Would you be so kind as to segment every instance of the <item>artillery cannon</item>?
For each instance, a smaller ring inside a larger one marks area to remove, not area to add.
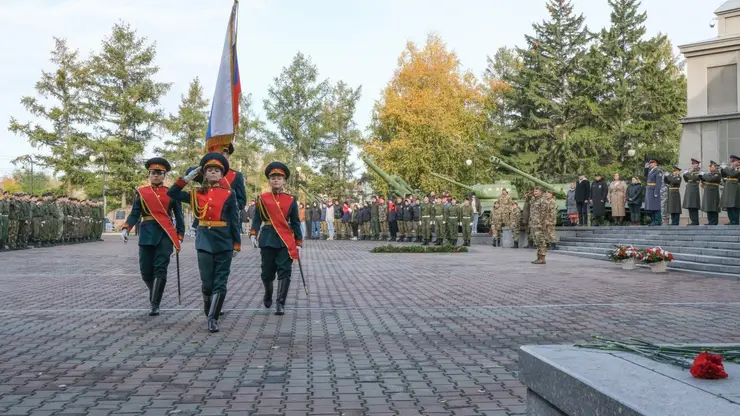
[[[434,172],[428,172],[433,176],[437,178],[453,184],[474,193],[481,203],[481,211],[478,222],[478,232],[487,233],[489,228],[487,224],[492,211],[494,202],[500,197],[503,189],[507,190],[512,200],[519,200],[519,196],[516,188],[509,180],[499,180],[492,184],[484,184],[466,185],[442,175]]]
[[[379,167],[368,158],[363,155],[361,158],[365,164],[378,174],[389,186],[389,191],[397,196],[405,197],[407,195],[413,195],[415,199],[421,196],[421,191],[414,189],[404,180],[398,176],[386,172]]]
[[[566,197],[568,189],[570,189],[570,184],[551,184],[524,172],[504,162],[499,158],[495,156],[491,156],[489,160],[495,165],[499,166],[532,182],[540,186],[543,190],[552,192],[556,200],[558,213],[557,218],[556,225],[561,225],[568,222],[567,217],[567,210]]]

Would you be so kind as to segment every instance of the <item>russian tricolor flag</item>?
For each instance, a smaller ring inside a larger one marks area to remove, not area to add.
[[[231,143],[238,126],[239,118],[239,104],[241,89],[237,55],[237,22],[238,0],[235,0],[229,20],[215,89],[206,137],[206,148],[208,152],[220,152]]]

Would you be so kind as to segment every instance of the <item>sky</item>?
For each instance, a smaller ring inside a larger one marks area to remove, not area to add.
[[[369,123],[373,106],[397,67],[397,60],[409,40],[423,45],[429,32],[437,33],[458,56],[463,67],[480,76],[486,68],[486,59],[500,47],[524,45],[524,34],[532,34],[532,23],[547,18],[545,0],[468,0],[464,1],[426,0],[240,0],[238,51],[243,93],[251,93],[256,113],[264,119],[263,101],[272,82],[298,51],[310,56],[321,77],[334,83],[342,79],[352,86],[362,86],[362,96],[354,119],[363,131]],[[130,23],[137,33],[157,45],[156,64],[161,68],[155,79],[174,84],[161,103],[166,113],[176,113],[181,97],[194,77],[200,77],[207,98],[212,97],[228,18],[233,0],[127,0],[123,1],[77,0],[0,0],[0,170],[0,176],[10,174],[15,167],[9,161],[18,156],[36,152],[25,140],[7,130],[11,115],[22,121],[35,121],[20,104],[21,96],[35,95],[34,86],[42,71],[54,68],[48,59],[55,37],[63,38],[85,58],[98,49],[102,40],[118,20]],[[666,33],[675,46],[715,37],[716,29],[709,26],[713,13],[725,0],[643,0],[641,8],[648,13],[647,34]],[[606,0],[572,0],[577,12],[584,14],[588,28],[596,30],[608,25],[610,9]]]

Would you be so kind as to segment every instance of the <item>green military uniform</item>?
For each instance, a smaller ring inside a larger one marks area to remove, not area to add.
[[[380,231],[380,239],[384,241],[390,238],[389,234],[388,223],[388,208],[386,203],[380,198],[378,205],[378,215]]]
[[[43,214],[43,210],[40,202],[34,198],[31,203],[32,217],[32,225],[31,242],[33,246],[37,247],[41,247],[41,237]]]
[[[436,199],[432,208],[432,213],[434,220],[434,224],[435,237],[436,241],[435,245],[439,246],[443,244],[446,226],[445,218],[445,214],[444,207],[441,202],[442,201],[439,197],[438,199]]]
[[[20,227],[20,221],[21,215],[20,204],[17,195],[13,195],[8,201],[8,230],[7,245],[9,249],[14,250],[18,249],[18,235]]]
[[[423,245],[428,245],[431,240],[432,235],[431,231],[433,220],[434,220],[433,215],[434,205],[428,202],[422,202],[420,209],[421,232],[421,236],[423,240]]]
[[[231,270],[232,259],[241,249],[241,230],[240,215],[235,194],[232,189],[224,187],[221,182],[205,184],[199,189],[185,192],[181,190],[202,171],[204,178],[209,167],[218,167],[222,173],[230,171],[228,160],[220,153],[213,152],[205,155],[201,160],[199,168],[190,168],[184,177],[177,180],[167,191],[167,195],[178,201],[191,204],[192,210],[199,222],[195,245],[202,286],[204,312],[207,317],[207,324],[209,332],[219,332],[218,321],[227,291],[228,278]]]
[[[8,234],[8,218],[9,200],[7,199],[7,195],[0,190],[0,251],[4,250],[6,249]]]
[[[380,234],[380,226],[379,209],[379,205],[376,198],[374,198],[370,205],[370,209],[371,221],[370,225],[371,227],[371,232],[374,240],[379,240]]]
[[[131,212],[122,228],[125,241],[128,233],[141,219],[138,238],[139,254],[139,265],[142,278],[149,290],[149,296],[151,307],[150,316],[157,316],[167,279],[167,274],[171,256],[174,248],[179,249],[179,242],[184,234],[184,221],[180,202],[168,196],[166,187],[154,185],[139,187],[133,203]],[[171,170],[169,163],[164,158],[152,158],[145,163],[145,167],[151,172],[161,172],[162,175]],[[163,226],[172,226],[172,219],[173,215],[176,222],[176,236],[169,235]],[[160,214],[162,209],[168,214],[166,218],[154,216],[153,211]],[[152,201],[158,201],[161,206],[152,206]]]
[[[511,229],[514,243],[514,248],[519,248],[519,236],[521,224],[521,212],[516,203],[512,200],[510,212],[509,210],[508,227]]]
[[[294,258],[298,259],[297,249],[301,246],[303,237],[301,231],[296,200],[292,195],[275,192],[267,192],[262,194],[257,202],[257,208],[250,234],[253,244],[256,240],[254,236],[259,235],[259,246],[261,254],[261,278],[266,291],[262,301],[266,308],[270,308],[272,304],[273,284],[276,274],[278,279],[278,292],[276,302],[276,315],[284,315],[284,309],[291,280],[292,265]],[[287,180],[290,175],[290,170],[286,165],[280,162],[272,162],[265,168],[265,175],[268,179],[273,175],[281,175]],[[277,205],[284,218],[275,219],[271,218],[269,206]],[[282,221],[278,224],[287,223],[287,228],[275,224],[274,220]],[[291,255],[291,248],[294,242],[296,252]]]
[[[718,225],[718,215],[721,210],[720,187],[722,179],[721,174],[718,170],[711,171],[711,167],[718,167],[717,163],[711,160],[710,165],[710,172],[703,174],[701,177],[702,184],[704,191],[702,202],[702,211],[707,213],[708,225]]]
[[[462,225],[462,230],[463,246],[470,246],[471,233],[472,229],[473,207],[469,203],[469,199],[465,199],[467,203],[459,207],[460,214],[460,218]]]
[[[447,229],[447,235],[449,243],[453,246],[457,244],[458,236],[458,227],[462,221],[461,216],[460,207],[456,203],[452,203],[448,208]]]
[[[668,191],[667,210],[670,215],[671,221],[671,225],[679,225],[680,219],[680,215],[682,212],[682,204],[680,192],[680,188],[682,180],[680,173],[680,168],[674,165],[672,174],[666,175],[664,182],[664,184],[668,186]]]
[[[19,201],[21,209],[21,217],[19,221],[19,248],[23,249],[27,249],[32,235],[32,230],[33,208],[27,197],[25,197]]]
[[[697,166],[683,172],[683,179],[686,183],[682,207],[683,208],[689,211],[690,225],[699,225],[699,217],[698,213],[701,208],[700,191],[699,185],[701,177],[698,160],[692,158],[691,160],[692,164]]]
[[[729,221],[729,225],[740,225],[740,169],[737,164],[740,159],[735,155],[731,155],[730,159],[734,165],[728,166],[721,170],[722,175],[725,179],[724,188],[722,195],[722,206],[727,212]]]

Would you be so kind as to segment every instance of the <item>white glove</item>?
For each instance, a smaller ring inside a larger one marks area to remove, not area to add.
[[[255,236],[253,235],[249,237],[251,238],[250,239],[254,248],[258,248],[258,244]]]
[[[239,251],[233,250],[232,254],[232,258],[235,258],[239,253]]]
[[[458,225],[461,226],[462,226],[462,222],[459,222]]]
[[[123,229],[120,234],[122,239],[124,243],[126,243],[128,239],[129,231],[128,229]]]
[[[201,170],[201,168],[202,167],[198,166],[189,173],[182,178],[184,182],[188,183],[194,179],[198,174]]]
[[[428,224],[433,225],[434,223],[434,221],[430,221],[430,223]]]

